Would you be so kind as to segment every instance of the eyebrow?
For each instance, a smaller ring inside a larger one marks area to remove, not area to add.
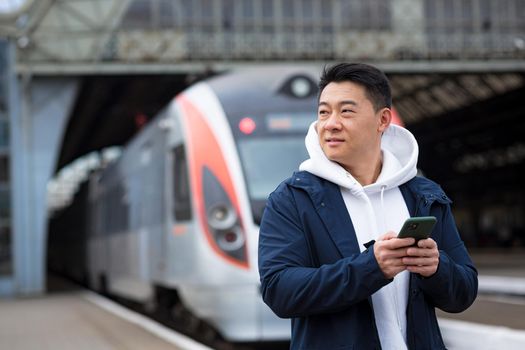
[[[352,100],[342,100],[337,103],[337,105],[341,106],[349,104],[356,106],[358,105],[357,102],[356,102]],[[324,106],[329,106],[328,102],[320,101],[318,105],[319,106],[326,105]]]

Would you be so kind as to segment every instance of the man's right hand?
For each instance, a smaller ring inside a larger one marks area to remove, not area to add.
[[[399,273],[406,269],[406,265],[403,263],[402,258],[407,256],[407,249],[415,243],[415,238],[397,238],[397,234],[391,230],[378,238],[374,245],[374,254],[380,268],[387,279],[392,279]]]

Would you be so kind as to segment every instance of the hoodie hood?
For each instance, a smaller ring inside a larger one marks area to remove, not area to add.
[[[339,164],[328,159],[324,153],[319,143],[316,127],[317,121],[315,121],[310,126],[305,139],[305,144],[310,157],[300,165],[300,169],[308,172],[332,182],[344,188],[348,189],[353,193],[365,191],[368,193],[374,193],[386,189],[397,187],[405,183],[417,175],[417,171],[418,145],[413,135],[406,128],[391,124],[383,134],[381,144],[381,149],[383,153],[383,163],[381,172],[375,183],[363,187],[359,182]]]

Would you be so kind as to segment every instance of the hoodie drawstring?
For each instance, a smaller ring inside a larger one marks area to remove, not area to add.
[[[381,188],[380,198],[381,204],[381,211],[383,223],[383,233],[386,232],[387,229],[386,224],[386,217],[384,203],[384,190],[385,190],[387,186],[386,185],[382,185]]]

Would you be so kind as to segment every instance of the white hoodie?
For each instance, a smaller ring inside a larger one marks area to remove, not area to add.
[[[383,163],[381,172],[375,183],[363,187],[353,176],[337,163],[329,160],[321,149],[316,128],[316,121],[310,125],[305,141],[310,158],[300,165],[300,170],[304,170],[339,185],[346,206],[354,226],[361,251],[365,250],[364,244],[391,230],[398,233],[404,221],[410,216],[401,193],[398,187],[414,177],[417,172],[418,145],[413,135],[407,130],[396,125],[390,125],[383,135],[381,145],[383,156]],[[407,305],[409,273],[405,271],[396,276],[393,282],[385,286],[372,295],[375,318],[381,344],[383,349],[406,349],[406,309]]]

